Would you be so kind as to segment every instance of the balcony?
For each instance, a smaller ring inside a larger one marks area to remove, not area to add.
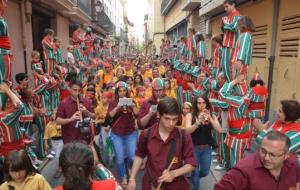
[[[180,9],[183,11],[192,11],[199,7],[200,7],[201,3],[201,0],[187,0],[184,4],[182,8]]]
[[[161,15],[163,16],[167,15],[167,14],[175,4],[177,1],[178,0],[162,0],[161,7]]]
[[[79,8],[86,14],[90,17],[92,16],[92,13],[91,0],[72,0],[72,1],[74,5],[74,6]]]
[[[115,27],[114,25],[108,16],[104,11],[99,12],[96,16],[97,20],[96,18],[96,23],[108,33],[114,33]]]

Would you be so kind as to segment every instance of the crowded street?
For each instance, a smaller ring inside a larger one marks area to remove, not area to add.
[[[239,190],[300,190],[300,50],[300,0],[57,0],[0,0],[0,190]]]

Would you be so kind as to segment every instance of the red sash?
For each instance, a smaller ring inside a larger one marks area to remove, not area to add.
[[[90,189],[95,190],[115,190],[116,186],[116,184],[114,180],[112,179],[107,179],[109,180],[93,181],[92,182],[92,188]],[[60,187],[57,187],[53,190],[64,190],[62,186],[58,186]]]
[[[0,145],[0,155],[2,155],[6,157],[10,151],[15,150],[19,150],[24,148],[25,146],[24,140],[22,137],[20,140],[15,142],[9,143],[5,142]]]
[[[10,39],[9,37],[0,37],[0,48],[8,50],[11,50],[11,46]]]
[[[258,110],[265,109],[265,103],[263,102],[251,102],[249,105],[248,110],[251,110],[249,111],[254,110]]]

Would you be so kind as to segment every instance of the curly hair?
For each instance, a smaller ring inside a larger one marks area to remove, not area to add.
[[[300,105],[298,101],[294,100],[283,100],[279,102],[282,104],[282,110],[285,116],[285,121],[289,121],[293,122],[297,121],[300,117]]]

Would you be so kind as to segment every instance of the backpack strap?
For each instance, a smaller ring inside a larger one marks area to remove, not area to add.
[[[171,162],[175,154],[176,146],[177,143],[179,138],[179,129],[176,129],[176,135],[175,139],[172,139],[171,142],[169,153],[168,157],[165,164],[165,169],[167,169]]]

